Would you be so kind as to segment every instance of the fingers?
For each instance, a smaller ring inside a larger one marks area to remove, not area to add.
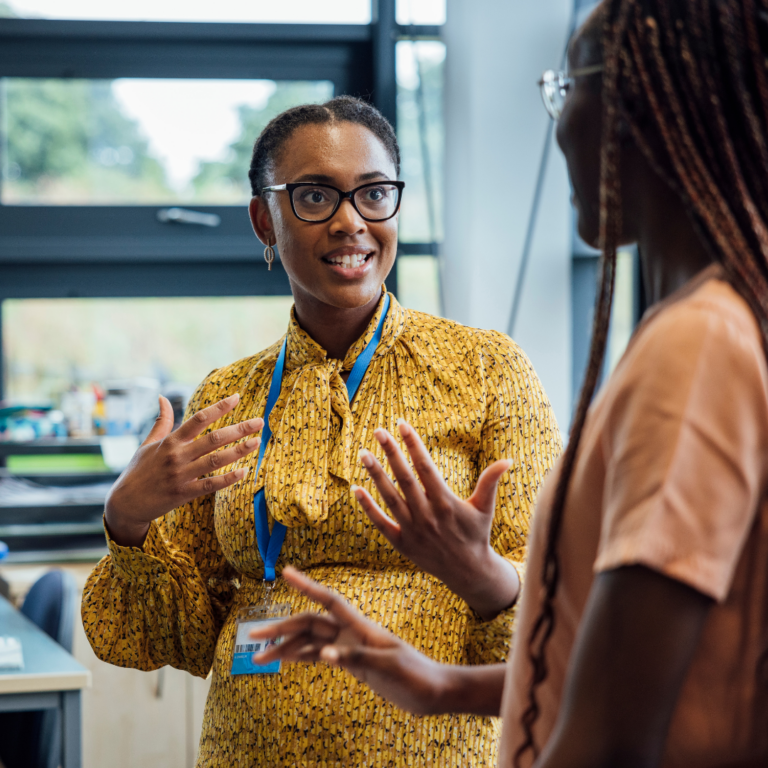
[[[334,642],[339,637],[340,625],[334,618],[326,614],[317,614],[305,613],[298,616],[251,630],[250,637],[254,639],[273,639],[284,638],[280,644],[271,646],[261,653],[254,657],[256,663],[266,663],[278,659],[293,661],[306,659],[307,648],[313,648],[314,661],[318,659],[319,650],[326,644]]]
[[[394,439],[386,429],[380,428],[374,431],[374,436],[382,447],[392,470],[408,505],[411,510],[424,505],[424,491],[412,471],[404,455]]]
[[[186,486],[185,493],[187,500],[191,500],[202,496],[211,494],[228,487],[241,480],[247,475],[247,468],[239,468],[235,470],[221,475],[215,475],[201,478],[190,483]]]
[[[414,468],[423,486],[427,496],[431,499],[436,499],[439,495],[449,491],[444,479],[440,474],[431,456],[416,431],[404,419],[398,419],[398,431],[413,462]]]
[[[398,665],[397,652],[390,648],[383,649],[368,647],[363,645],[349,646],[328,644],[319,649],[319,659],[332,666],[344,668],[355,676],[368,671],[376,671],[390,674]]]
[[[412,516],[407,504],[376,458],[370,451],[363,449],[359,454],[361,462],[367,471],[386,504],[399,524],[406,525],[411,522]],[[412,481],[417,482],[408,468],[408,472]],[[395,443],[389,436],[388,443]]]
[[[504,473],[508,471],[514,463],[510,460],[498,460],[485,469],[478,480],[472,496],[468,500],[475,508],[482,512],[493,514],[495,507],[496,496],[499,482]]]
[[[189,465],[189,477],[199,477],[218,470],[227,466],[258,449],[261,441],[261,437],[253,437],[230,448],[213,452],[203,456]],[[204,440],[196,441],[198,442],[204,442]]]
[[[324,614],[310,613],[306,612],[272,623],[266,623],[250,631],[250,637],[254,639],[275,639],[281,637],[288,637],[301,634],[307,637],[313,637],[325,640],[334,640],[339,630],[339,624],[334,618]]]
[[[394,636],[387,630],[365,616],[338,594],[322,586],[290,566],[286,566],[282,573],[287,582],[298,591],[324,607],[341,632],[353,635],[361,644],[377,647],[385,647],[392,644]]]
[[[321,641],[316,643],[303,636],[298,636],[283,641],[276,645],[272,645],[263,652],[255,654],[252,658],[255,664],[262,665],[278,660],[290,662],[300,661],[304,662],[317,661],[320,657],[320,650],[326,645]]]
[[[264,423],[262,418],[254,418],[223,428],[211,432],[203,438],[194,441],[188,446],[189,450],[188,455],[190,461],[192,461],[248,436],[260,431]]]
[[[281,573],[289,585],[316,603],[320,605],[337,618],[342,618],[348,621],[361,618],[355,609],[335,593],[305,575],[291,566],[286,566]]]
[[[175,434],[183,441],[187,442],[192,440],[204,431],[204,429],[235,408],[239,401],[240,395],[236,393],[208,407],[197,412],[189,419],[181,425]]]
[[[354,485],[350,488],[364,511],[378,531],[392,544],[397,548],[401,535],[401,529],[399,525],[385,514],[375,502],[367,491],[359,486]]]
[[[146,438],[142,444],[144,446],[157,442],[165,438],[172,431],[174,420],[173,409],[168,399],[163,396],[159,396],[159,407],[160,411],[155,423]]]

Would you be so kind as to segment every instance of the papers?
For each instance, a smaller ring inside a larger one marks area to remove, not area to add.
[[[23,670],[24,666],[21,643],[18,638],[6,636],[0,636],[0,670]]]

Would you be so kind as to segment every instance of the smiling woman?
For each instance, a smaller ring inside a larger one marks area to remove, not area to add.
[[[422,720],[395,708],[336,670],[318,665],[292,667],[277,676],[253,665],[249,632],[257,619],[306,609],[309,600],[291,590],[279,575],[287,564],[298,567],[437,660],[454,664],[503,661],[508,652],[531,508],[540,483],[561,449],[553,413],[529,360],[509,338],[402,308],[383,286],[396,258],[399,206],[404,184],[398,180],[400,156],[393,128],[371,105],[346,96],[325,103],[292,108],[270,121],[255,144],[251,166],[251,220],[269,261],[276,246],[295,299],[287,335],[269,349],[211,373],[192,398],[186,424],[170,434],[170,406],[163,401],[157,425],[113,490],[104,511],[111,552],[92,573],[83,598],[83,624],[97,656],[114,664],[150,670],[169,664],[203,677],[213,671],[198,759],[199,766],[264,765],[338,765],[393,766],[430,763],[437,745],[443,766],[486,765],[494,760],[499,732],[491,717],[451,715]],[[395,430],[408,446],[420,434],[426,445],[416,470],[429,471],[428,497],[409,492]],[[406,498],[399,507],[376,456],[388,459]],[[390,505],[397,522],[388,519],[376,503]]]

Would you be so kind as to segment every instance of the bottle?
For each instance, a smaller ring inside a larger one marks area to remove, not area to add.
[[[92,421],[94,434],[100,436],[106,434],[106,417],[105,396],[104,392],[98,385],[94,384],[93,390],[96,400],[92,412]]]

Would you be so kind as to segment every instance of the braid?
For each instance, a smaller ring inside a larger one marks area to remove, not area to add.
[[[275,161],[285,143],[297,128],[306,125],[315,125],[339,122],[348,122],[366,127],[381,141],[394,163],[398,176],[400,172],[400,151],[395,131],[387,119],[373,106],[367,102],[351,96],[339,96],[323,104],[307,104],[291,108],[281,113],[269,122],[255,142],[249,173],[253,196],[259,196],[263,188],[269,184],[268,176]]]
[[[527,705],[520,720],[524,739],[513,760],[517,768],[528,751],[539,755],[533,731],[539,714],[537,688],[547,677],[546,646],[555,629],[554,603],[560,575],[558,547],[568,489],[586,416],[602,367],[610,319],[617,246],[621,231],[621,194],[619,172],[619,124],[625,125],[630,136],[649,164],[683,202],[704,245],[754,313],[768,354],[768,72],[768,0],[604,0],[603,138],[601,148],[600,206],[600,244],[602,255],[589,360],[555,490],[541,573],[543,592],[542,605],[526,643],[532,670]]]
[[[514,765],[519,768],[521,759],[530,749],[537,758],[539,753],[532,730],[539,715],[537,688],[547,677],[546,647],[555,627],[554,600],[559,583],[560,572],[557,546],[562,525],[567,491],[588,409],[599,379],[606,347],[615,279],[616,252],[621,225],[617,105],[616,95],[620,52],[618,46],[605,46],[604,50],[605,60],[603,99],[604,137],[601,150],[600,219],[600,245],[604,255],[601,259],[591,345],[587,368],[572,423],[568,444],[564,452],[554,496],[541,576],[544,593],[541,610],[528,639],[528,655],[533,671],[527,705],[521,719],[525,740],[514,755]],[[619,0],[616,23],[617,35],[626,23],[631,0]],[[607,40],[612,26],[612,16],[609,12],[605,22]]]

